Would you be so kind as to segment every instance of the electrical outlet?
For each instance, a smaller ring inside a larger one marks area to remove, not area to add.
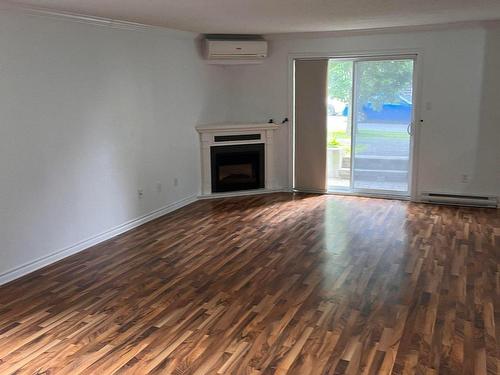
[[[139,189],[138,188],[137,193],[139,199],[143,197],[144,193],[143,189]]]
[[[175,187],[177,187],[179,183],[178,178],[174,178],[174,182],[173,183]]]
[[[157,182],[156,187],[156,189],[158,193],[162,191],[162,184],[159,182]]]
[[[462,174],[461,178],[461,182],[464,183],[469,183],[469,175],[467,174]]]

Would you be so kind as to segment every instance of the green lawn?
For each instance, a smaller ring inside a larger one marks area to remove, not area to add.
[[[366,130],[357,131],[357,135],[361,137],[370,138],[396,139],[408,139],[409,135],[404,132],[388,131]],[[340,142],[343,140],[349,140],[350,136],[346,132],[338,131],[332,131],[334,132],[329,132],[328,137],[329,140],[335,138]]]

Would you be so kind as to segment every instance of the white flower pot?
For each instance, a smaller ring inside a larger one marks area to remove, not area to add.
[[[343,154],[343,149],[339,147],[331,147],[333,148],[327,147],[327,161],[328,177],[333,178],[339,178],[339,171],[341,167]]]

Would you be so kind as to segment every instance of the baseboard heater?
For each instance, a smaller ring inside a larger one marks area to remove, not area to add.
[[[497,198],[492,196],[485,196],[465,195],[453,194],[439,193],[429,192],[425,192],[421,194],[421,201],[426,202],[438,204],[459,205],[465,206],[486,207],[496,208],[498,204]]]

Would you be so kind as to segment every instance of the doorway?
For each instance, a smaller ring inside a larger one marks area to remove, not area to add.
[[[408,196],[410,191],[413,121],[414,123],[414,79],[415,57],[376,57],[378,58],[342,59],[329,59],[327,79],[327,179],[327,191],[357,193]]]

